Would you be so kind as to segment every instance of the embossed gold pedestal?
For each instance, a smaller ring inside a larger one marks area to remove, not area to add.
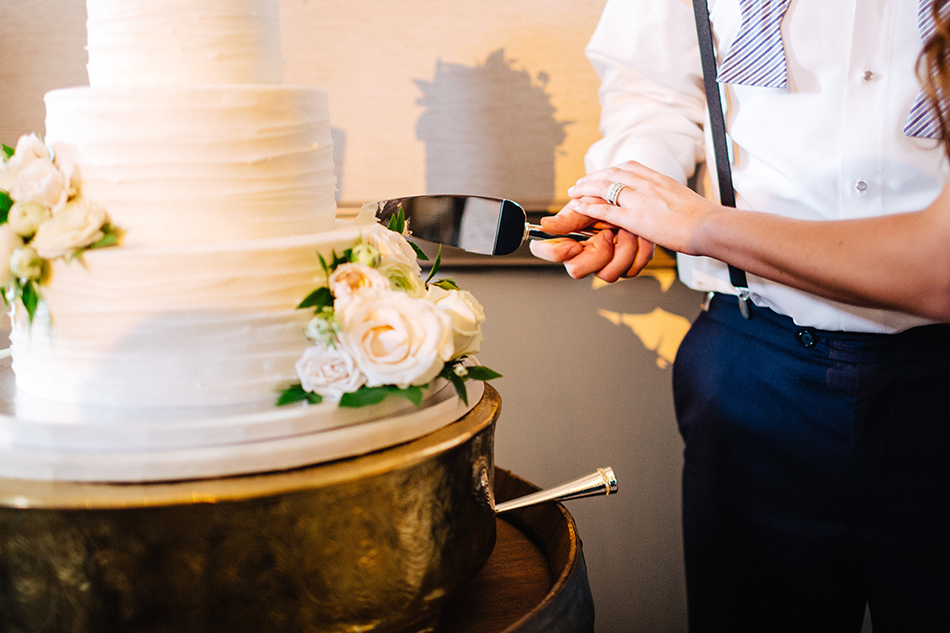
[[[498,393],[487,385],[481,401],[465,417],[421,439],[369,455],[280,473],[156,484],[99,484],[0,479],[0,631],[22,633],[119,632],[304,632],[425,631],[437,622],[444,600],[481,567],[495,544],[495,518],[491,502],[494,426],[501,408]]]

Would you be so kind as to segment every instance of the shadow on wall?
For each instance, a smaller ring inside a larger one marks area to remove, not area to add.
[[[566,139],[565,127],[572,122],[558,122],[554,116],[556,111],[545,91],[548,75],[539,72],[536,82],[526,70],[514,69],[512,60],[506,59],[502,48],[490,55],[484,65],[472,67],[437,62],[434,81],[415,80],[424,93],[418,103],[426,108],[416,127],[417,137],[426,145],[426,193],[462,193],[510,198],[530,208],[547,208],[555,198],[555,159],[557,149]]]

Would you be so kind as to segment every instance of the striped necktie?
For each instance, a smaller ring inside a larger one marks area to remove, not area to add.
[[[934,107],[922,89],[917,96],[907,120],[903,131],[905,135],[912,137],[938,139],[940,135],[939,125]],[[933,13],[933,0],[920,0],[918,12],[918,27],[922,42],[926,43],[932,36],[937,28]],[[940,19],[945,19],[950,11],[950,3],[943,5],[940,10]]]
[[[772,88],[785,88],[788,82],[787,65],[781,31],[781,22],[792,0],[740,0],[741,22],[738,34],[724,58],[717,77],[718,82]]]

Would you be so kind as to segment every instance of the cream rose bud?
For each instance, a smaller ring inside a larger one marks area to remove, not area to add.
[[[80,197],[68,202],[63,209],[49,220],[40,225],[31,243],[36,252],[45,259],[51,259],[68,254],[93,244],[104,236],[101,229],[108,220],[105,210],[93,202]]]
[[[12,273],[19,279],[34,280],[42,278],[44,269],[44,260],[40,258],[34,249],[28,245],[15,249],[10,260]]]
[[[28,202],[17,202],[13,204],[9,212],[8,218],[8,222],[18,234],[24,237],[28,237],[33,235],[41,224],[50,218],[52,214],[49,208],[35,201]]]
[[[427,293],[426,298],[450,316],[454,337],[455,357],[458,358],[466,355],[478,353],[484,337],[481,330],[481,325],[485,319],[485,314],[482,306],[470,292],[462,290],[448,290],[435,286],[430,286]]]
[[[337,267],[328,279],[328,286],[334,297],[334,309],[338,311],[344,310],[355,294],[364,289],[386,290],[390,288],[390,281],[377,270],[363,264],[355,263],[346,263]]]
[[[380,254],[379,250],[370,244],[360,243],[352,248],[352,253],[355,263],[362,264],[371,267],[376,267],[380,262]]]
[[[16,276],[12,270],[12,258],[15,251],[23,246],[23,240],[12,227],[7,222],[0,226],[0,286],[7,286],[15,281]]]
[[[307,349],[295,366],[303,390],[334,400],[339,400],[344,393],[356,391],[366,382],[365,377],[360,371],[351,355],[344,350],[323,346],[312,346]]]
[[[418,266],[409,265],[403,262],[390,259],[386,259],[380,264],[378,271],[387,278],[392,289],[404,292],[413,297],[418,298],[424,297],[426,293],[426,286],[420,275]]]
[[[453,354],[453,335],[449,316],[424,299],[415,299],[404,293],[395,291],[368,291],[355,296],[341,318],[341,341],[345,349],[349,351],[366,377],[368,386],[395,385],[401,387],[425,385],[436,377]]]
[[[305,330],[305,334],[307,338],[315,343],[323,345],[330,345],[336,341],[336,327],[334,321],[327,317],[317,314],[308,324]]]
[[[17,172],[16,178],[9,192],[10,197],[15,201],[22,202],[34,201],[50,208],[63,206],[68,198],[69,184],[63,173],[48,158],[36,158]]]
[[[418,264],[416,253],[409,244],[405,237],[378,224],[369,227],[363,234],[365,242],[375,247],[380,253],[381,265],[389,261],[394,261],[404,263],[415,269],[417,275],[422,271]]]

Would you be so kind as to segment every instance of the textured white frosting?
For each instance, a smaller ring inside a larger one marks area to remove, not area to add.
[[[12,332],[13,364],[18,388],[29,395],[57,401],[94,406],[170,407],[218,405],[277,399],[277,388],[297,381],[294,364],[307,344],[303,331],[312,313],[295,307],[322,282],[317,252],[329,259],[332,251],[341,252],[357,240],[359,228],[342,228],[314,235],[238,242],[157,247],[123,247],[88,251],[81,261],[55,261],[49,284],[41,287],[46,306],[29,328],[21,307]]]
[[[241,240],[262,237],[299,235],[333,228],[335,183],[327,92],[319,88],[294,86],[218,85],[204,86],[121,88],[71,88],[47,92],[46,140],[62,155],[80,166],[83,194],[107,210],[114,224],[126,231],[126,245]]]
[[[87,68],[91,87],[234,83],[281,83],[283,74],[283,62],[280,54],[279,0],[87,0],[88,63]]]

